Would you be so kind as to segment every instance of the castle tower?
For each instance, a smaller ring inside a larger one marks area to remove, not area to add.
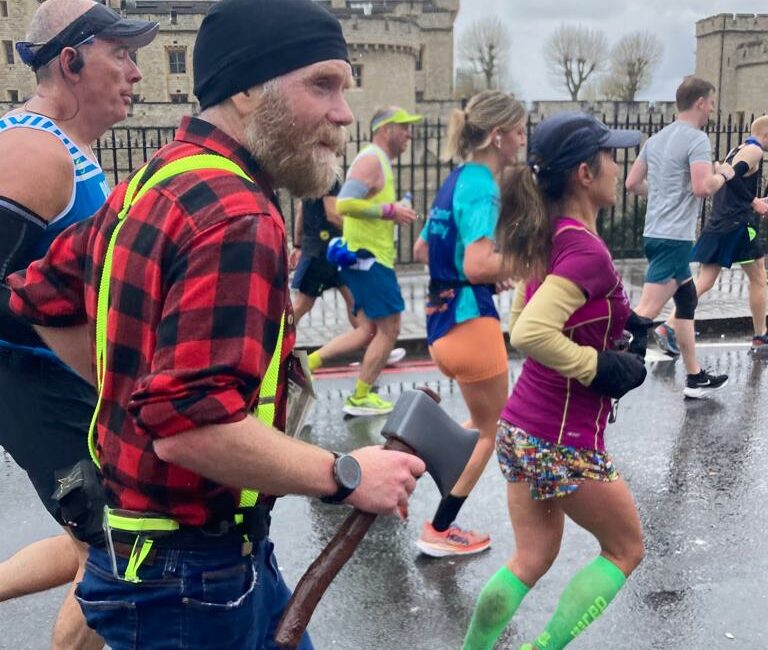
[[[696,22],[697,47],[696,52],[696,75],[711,81],[718,88],[717,105],[722,114],[743,115],[746,120],[753,114],[768,113],[768,20],[768,14],[719,14]]]

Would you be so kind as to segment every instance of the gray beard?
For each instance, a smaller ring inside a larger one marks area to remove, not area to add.
[[[327,148],[318,144],[318,129],[300,133],[278,91],[275,96],[265,95],[262,105],[247,121],[244,128],[244,145],[277,187],[286,188],[295,198],[314,198],[324,196],[336,180],[341,178],[342,171],[337,156]]]

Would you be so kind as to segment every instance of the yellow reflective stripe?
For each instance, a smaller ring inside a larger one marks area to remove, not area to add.
[[[117,514],[113,511],[109,510],[107,513],[107,522],[110,528],[122,531],[134,533],[155,532],[172,532],[178,530],[180,526],[178,522],[172,519],[161,517],[143,517],[139,518],[124,516]]]
[[[124,580],[134,583],[142,582],[138,576],[138,570],[148,555],[153,545],[153,540],[148,538],[142,540],[141,548],[137,551],[138,544],[141,537],[136,537],[132,551],[129,557],[124,576]]]
[[[281,318],[276,346],[267,368],[265,375],[262,381],[259,396],[259,402],[256,409],[256,417],[264,424],[268,426],[273,426],[275,415],[275,400],[279,375],[284,329],[286,317],[284,311]]]
[[[246,489],[241,490],[240,498],[239,507],[242,508],[252,507],[256,505],[258,499],[259,491]]]
[[[196,171],[204,169],[214,169],[229,172],[252,182],[249,176],[235,163],[219,155],[211,154],[196,154],[167,163],[151,176],[141,188],[132,203],[139,201],[152,187],[161,182],[176,175],[191,171]]]
[[[257,407],[252,414],[261,422],[267,426],[273,426],[275,417],[275,400],[279,375],[286,316],[284,311],[281,318],[276,345],[262,381]],[[240,508],[252,507],[256,505],[260,491],[245,489],[241,491],[239,504]],[[236,519],[236,523],[242,523]]]
[[[88,447],[90,456],[94,463],[100,468],[100,464],[96,452],[96,431],[97,421],[101,406],[103,393],[103,383],[106,369],[107,329],[107,318],[109,303],[109,282],[111,274],[113,252],[118,234],[121,229],[137,188],[146,171],[146,164],[133,177],[127,186],[122,208],[118,215],[118,221],[111,235],[105,256],[105,261],[100,280],[97,298],[97,309],[95,343],[95,354],[96,376],[98,391],[97,403],[91,418],[88,435]]]

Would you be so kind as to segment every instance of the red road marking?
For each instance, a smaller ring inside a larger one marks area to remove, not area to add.
[[[437,368],[432,360],[427,359],[423,360],[414,360],[406,362],[401,362],[392,366],[388,366],[383,369],[381,374],[396,374],[403,373],[415,370],[433,370]],[[313,377],[332,378],[339,378],[355,376],[359,374],[360,366],[348,366],[320,368],[313,372]]]

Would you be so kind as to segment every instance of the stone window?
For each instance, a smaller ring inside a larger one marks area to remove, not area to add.
[[[188,94],[184,93],[170,93],[170,99],[171,103],[177,104],[188,103]]]
[[[351,64],[352,72],[353,84],[355,88],[361,88],[363,85],[363,64]]]
[[[420,102],[424,101],[424,91],[418,90],[416,91],[415,92],[415,98],[416,102]]]
[[[15,62],[13,42],[4,40],[2,43],[5,56],[5,62],[8,64],[14,64]]]
[[[186,74],[186,47],[177,47],[175,48],[168,48],[167,50],[169,66],[169,72],[172,74]]]
[[[0,17],[4,18],[8,17],[8,2],[5,0],[0,0]]]
[[[14,89],[7,89],[7,95],[8,101],[12,103],[16,103],[19,102],[19,91]]]
[[[419,71],[423,70],[424,48],[422,45],[419,50],[418,54],[415,60],[415,71]]]

